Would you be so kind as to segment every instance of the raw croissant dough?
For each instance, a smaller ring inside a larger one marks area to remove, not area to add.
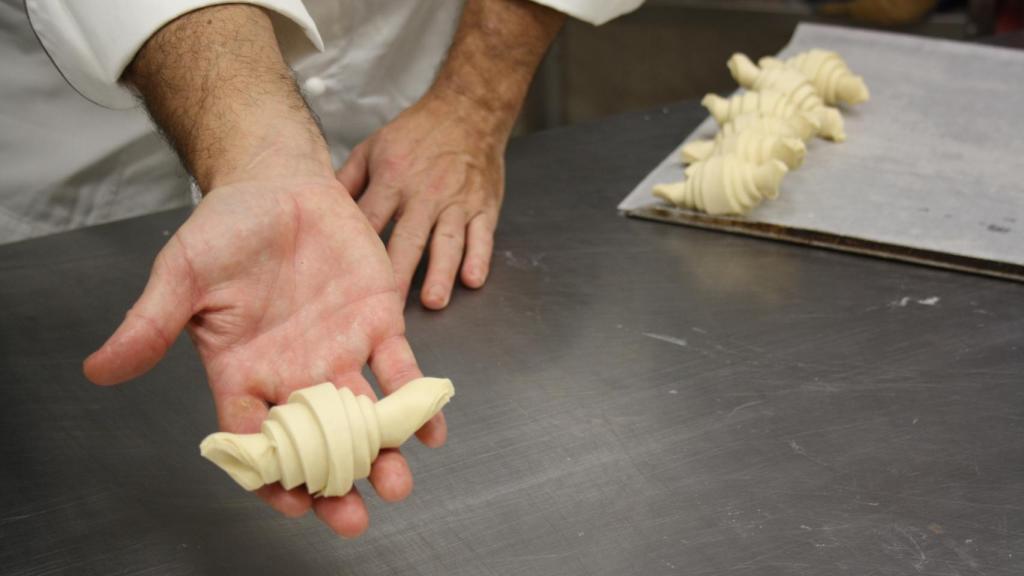
[[[726,98],[713,94],[707,94],[701,102],[721,125],[741,115],[748,113],[757,113],[785,118],[803,115],[819,125],[818,135],[836,141],[842,141],[846,138],[843,119],[838,109],[822,106],[805,108],[809,100],[794,99],[792,95],[772,89],[766,89],[759,91],[752,91]]]
[[[806,153],[806,146],[802,140],[794,137],[787,137],[762,131],[747,130],[726,134],[722,131],[712,140],[695,140],[683,145],[682,154],[684,163],[695,163],[715,155],[734,155],[747,162],[761,164],[773,159],[782,161],[790,169],[797,169],[802,163]]]
[[[730,58],[727,65],[733,77],[740,86],[760,93],[769,90],[784,94],[787,101],[795,105],[797,109],[819,115],[822,126],[822,136],[839,141],[845,140],[844,124],[841,113],[831,106],[826,106],[824,101],[804,74],[798,70],[787,67],[775,67],[762,70],[745,55],[737,53]]]
[[[706,160],[692,164],[686,169],[686,179],[681,182],[654,186],[653,194],[679,206],[700,210],[710,214],[743,214],[761,203],[764,198],[777,198],[780,182],[788,170],[782,162],[774,159],[760,165],[746,162],[733,155],[713,156]]]
[[[862,77],[855,75],[838,53],[819,49],[813,49],[785,60],[768,57],[762,58],[759,62],[761,68],[787,67],[801,72],[811,83],[827,104],[843,103],[852,105],[869,101],[870,93]]]
[[[814,137],[818,130],[818,124],[812,119],[808,118],[803,114],[787,118],[772,116],[767,116],[757,113],[749,113],[738,116],[720,127],[720,135],[729,136],[748,131],[755,131],[785,137],[797,138],[805,142]]]
[[[411,381],[376,404],[366,396],[356,396],[347,388],[337,389],[329,382],[293,392],[285,404],[273,407],[258,434],[235,434],[220,432],[209,435],[200,445],[201,454],[221,468],[246,490],[255,490],[263,485],[278,482],[288,490],[304,483],[309,494],[338,497],[349,492],[355,479],[368,477],[371,465],[382,448],[397,448],[439,411],[455,393],[450,379],[421,378]]]
[[[679,206],[716,214],[742,214],[768,199],[777,197],[781,180],[789,169],[796,169],[803,163],[807,150],[805,142],[816,135],[842,142],[846,137],[843,118],[838,108],[829,105],[839,102],[853,104],[865,101],[870,97],[863,79],[853,74],[837,53],[820,50],[811,50],[784,61],[771,58],[762,59],[759,66],[742,54],[734,54],[726,64],[736,81],[749,91],[727,99],[710,93],[701,101],[719,124],[721,129],[714,139],[689,141],[682,148],[683,163],[688,165],[683,182],[655,185],[653,194]]]

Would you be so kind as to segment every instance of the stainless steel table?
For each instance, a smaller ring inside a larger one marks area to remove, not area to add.
[[[298,521],[281,518],[198,456],[197,442],[216,425],[201,366],[185,338],[152,374],[116,389],[92,388],[80,374],[80,361],[111,331],[144,283],[152,256],[186,214],[177,211],[0,248],[0,571],[6,574],[689,574],[1018,575],[1024,571],[1024,287],[1017,284],[830,252],[622,218],[613,209],[625,192],[697,123],[703,113],[692,103],[520,139],[509,148],[509,190],[489,285],[481,292],[459,291],[445,313],[408,308],[410,338],[426,373],[453,377],[458,394],[449,408],[450,442],[444,449],[409,448],[417,489],[406,503],[388,506],[370,498],[373,525],[362,540],[340,541],[311,516]]]

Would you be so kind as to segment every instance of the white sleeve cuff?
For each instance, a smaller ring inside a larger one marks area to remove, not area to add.
[[[183,14],[212,5],[231,3],[252,4],[272,11],[295,23],[318,50],[323,50],[323,43],[313,20],[300,0],[26,0],[26,8],[36,35],[54,63],[68,82],[82,95],[95,103],[112,108],[130,108],[136,104],[132,91],[118,83],[122,73],[145,42],[163,26]]]
[[[534,2],[564,13],[570,16],[594,25],[601,25],[619,16],[635,10],[641,6],[644,0],[533,0]]]

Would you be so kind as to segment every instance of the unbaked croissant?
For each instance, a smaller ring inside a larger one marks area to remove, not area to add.
[[[785,60],[769,57],[762,58],[759,62],[760,67],[764,69],[782,67],[794,69],[804,74],[827,104],[843,103],[852,105],[866,102],[870,97],[870,92],[863,78],[853,73],[840,55],[836,52],[819,49],[812,49]]]
[[[801,110],[813,111],[826,105],[824,101],[804,74],[798,70],[784,66],[761,69],[742,53],[734,53],[727,62],[727,66],[732,76],[740,86],[756,91],[773,90],[782,93]]]
[[[278,482],[287,490],[303,484],[311,495],[340,496],[350,492],[354,480],[369,476],[371,464],[376,458],[381,448],[397,448],[439,411],[455,393],[450,379],[420,378],[406,384],[398,390],[376,403],[366,396],[356,396],[347,388],[336,389],[330,382],[292,392],[286,404],[272,407],[258,434],[236,434],[220,432],[209,435],[200,445],[201,454],[221,468],[246,490],[254,490],[266,484]]]
[[[727,99],[715,94],[707,94],[701,102],[719,123],[723,124],[743,114],[753,112],[786,118],[803,114],[815,118],[819,126],[818,135],[837,141],[842,141],[846,138],[843,119],[838,109],[824,106],[807,109],[800,107],[807,102],[803,100],[792,100],[788,94],[774,90],[767,89],[760,91],[749,91]]]
[[[761,164],[773,159],[782,161],[790,169],[800,168],[806,154],[806,146],[801,139],[755,130],[725,133],[721,131],[714,139],[704,140],[696,140],[686,143],[682,148],[682,158],[684,163],[695,163],[715,155],[734,155],[745,161],[755,164]]]
[[[681,182],[656,185],[653,191],[654,195],[681,207],[695,209],[712,215],[745,213],[760,204],[763,200],[777,197],[782,178],[788,170],[785,164],[777,160],[772,160],[760,165],[748,163],[733,155],[711,156],[706,160],[690,165],[686,170],[686,179]]]
[[[720,127],[720,136],[725,137],[744,132],[753,131],[786,137],[797,138],[805,142],[814,137],[819,129],[816,119],[810,118],[805,114],[785,118],[776,116],[770,116],[757,113],[747,113],[734,118]]]

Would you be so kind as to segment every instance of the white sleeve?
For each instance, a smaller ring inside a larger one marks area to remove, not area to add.
[[[261,6],[295,23],[319,51],[324,47],[315,24],[301,0],[26,0],[26,7],[33,29],[53,62],[65,78],[80,94],[98,104],[112,108],[127,108],[135,105],[135,100],[130,90],[118,83],[122,74],[146,40],[166,24],[183,14],[212,5],[238,2]]]
[[[564,13],[570,16],[594,25],[601,25],[619,16],[637,9],[643,4],[644,0],[533,0],[534,2]]]

